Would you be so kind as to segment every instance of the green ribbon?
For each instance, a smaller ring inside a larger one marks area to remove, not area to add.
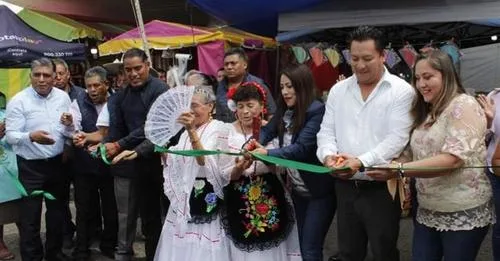
[[[321,166],[289,160],[271,156],[254,153],[249,152],[253,157],[261,161],[272,164],[277,165],[284,167],[289,168],[320,174],[329,174],[336,171],[347,171],[351,168],[346,167],[333,169]],[[223,154],[235,156],[240,156],[244,153],[235,153],[217,150],[170,150],[163,147],[155,146],[155,152],[175,154],[176,155],[187,156],[191,157],[204,156]]]
[[[35,190],[29,194],[28,194],[26,190],[19,180],[20,179],[15,178],[15,176],[12,176],[12,179],[16,188],[20,193],[23,197],[29,197],[42,196],[49,200],[55,200],[56,198],[51,194],[42,190]]]
[[[273,164],[289,168],[306,171],[319,174],[329,174],[336,171],[347,171],[351,169],[349,167],[337,168],[333,169],[322,166],[305,163],[280,158],[261,154],[255,153],[251,153],[252,156],[262,161]]]
[[[99,149],[99,153],[101,157],[101,158],[105,164],[110,165],[111,165],[111,162],[107,159],[106,154],[106,148],[104,144],[100,144],[98,148]]]
[[[333,169],[322,166],[284,159],[276,157],[249,152],[253,157],[261,161],[272,164],[281,166],[283,167],[306,171],[319,174],[329,174],[338,171],[348,171],[349,167],[339,168],[335,168]],[[204,156],[223,154],[235,156],[241,156],[245,154],[241,153],[236,153],[217,150],[170,150],[164,147],[159,146],[155,146],[155,152],[172,154],[191,157]],[[396,170],[411,171],[434,172],[451,170],[456,169],[473,169],[496,168],[500,168],[500,166],[485,166],[464,166],[456,168],[442,167],[427,167],[423,168],[415,167],[404,167],[402,168],[386,166],[378,166],[366,167],[367,170]]]

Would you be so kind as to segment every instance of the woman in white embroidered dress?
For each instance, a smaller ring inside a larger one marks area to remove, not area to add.
[[[231,239],[230,248],[231,260],[244,261],[254,261],[269,260],[278,261],[301,260],[297,231],[290,199],[286,193],[281,182],[268,166],[259,161],[253,161],[249,156],[234,159],[222,160],[221,163],[223,174],[229,181],[224,193],[224,206],[221,210],[222,222],[227,235]],[[250,82],[228,90],[228,98],[233,101],[236,111],[237,120],[229,126],[227,146],[220,149],[238,153],[241,149],[252,150],[253,142],[252,138],[258,135],[265,106],[266,97],[265,91],[258,83]]]
[[[228,182],[221,180],[221,172],[217,165],[217,156],[186,157],[172,154],[168,154],[164,163],[164,190],[171,203],[164,224],[161,236],[156,250],[155,261],[178,261],[182,260],[197,261],[223,261],[230,260],[228,246],[225,235],[222,229],[218,212],[221,199],[223,195],[223,186]],[[177,121],[185,126],[186,131],[181,135],[178,144],[169,149],[173,150],[212,150],[216,149],[220,132],[224,123],[211,119],[211,114],[214,107],[215,96],[210,86],[196,87],[192,100],[191,107],[192,111],[182,114]]]
[[[397,175],[415,177],[418,205],[413,238],[413,261],[451,260],[456,261],[473,261],[488,230],[494,219],[491,186],[483,168],[465,168],[486,165],[486,152],[484,140],[486,129],[486,120],[483,110],[474,98],[467,95],[448,55],[440,51],[433,51],[423,56],[419,56],[414,67],[412,84],[418,93],[411,112],[415,121],[409,146],[405,153],[390,166],[398,171],[370,171],[369,175],[376,179],[384,179]]]

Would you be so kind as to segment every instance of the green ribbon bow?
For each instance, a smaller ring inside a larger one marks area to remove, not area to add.
[[[106,148],[104,144],[100,144],[98,148],[99,149],[99,153],[101,157],[101,158],[105,164],[110,165],[111,165],[111,161],[108,160],[106,156]]]
[[[56,198],[51,194],[42,190],[35,190],[29,194],[19,180],[13,176],[12,176],[14,184],[15,185],[17,189],[23,197],[29,197],[42,196],[49,200],[55,200]]]

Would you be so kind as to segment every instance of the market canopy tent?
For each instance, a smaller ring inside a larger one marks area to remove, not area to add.
[[[155,20],[145,24],[145,31],[150,49],[165,50],[183,48],[220,40],[242,45],[254,41],[260,42],[263,47],[272,48],[277,45],[273,39],[244,32],[236,29],[228,28],[204,28],[193,26],[189,26],[176,23]],[[100,56],[102,56],[122,53],[131,48],[142,48],[143,44],[137,27],[116,37],[98,46]]]
[[[180,24],[155,20],[145,24],[144,27],[148,42],[150,48],[158,50],[174,49],[192,46],[196,45],[196,43],[210,41],[212,36],[210,32],[193,27]],[[127,50],[131,48],[142,48],[143,43],[138,28],[134,28],[98,46],[100,56],[124,53]]]
[[[189,0],[189,2],[197,7],[201,10],[224,22],[229,25],[254,33],[267,36],[275,37],[277,33],[277,21],[279,13],[304,9],[325,1],[326,0],[275,0],[271,1],[267,0],[255,0],[251,1],[245,0],[234,0],[230,1],[224,0]]]
[[[107,23],[88,23],[80,22],[70,18],[54,13],[33,10],[19,6],[0,0],[0,5],[4,5],[8,7],[29,26],[42,33],[58,40],[69,42],[80,39],[88,38],[98,40],[110,39],[132,28],[130,26],[106,24]]]
[[[35,11],[24,8],[17,15],[25,22],[36,30],[56,39],[63,41],[70,42],[74,40],[86,38],[90,38],[98,40],[103,40],[103,32],[69,18],[53,13],[48,13],[39,11]]]
[[[444,22],[467,21],[482,20],[500,17],[500,1],[496,0],[402,0],[397,1],[389,0],[379,0],[375,1],[361,0],[353,0],[349,1],[326,1],[309,9],[279,14],[279,31],[295,31],[299,30],[337,28],[349,27],[363,25],[372,25],[376,26],[398,24],[439,23]]]
[[[276,43],[274,39],[260,36],[229,27],[217,28],[206,28],[184,25],[176,23],[155,20],[148,23],[144,26],[147,39],[150,48],[157,50],[170,50],[196,46],[198,55],[198,68],[202,71],[209,74],[215,75],[217,71],[223,64],[224,49],[226,44],[230,44],[253,48],[267,48],[271,49],[276,47]],[[138,28],[136,28],[108,41],[98,46],[100,56],[124,53],[126,51],[131,48],[143,48],[143,43]]]
[[[477,92],[488,92],[495,88],[500,88],[500,44],[489,44],[491,45],[486,45],[463,49],[461,49],[463,56],[461,59],[461,68],[460,73],[464,87],[473,89]]]
[[[81,21],[88,22],[114,23],[132,25],[137,24],[131,4],[131,1],[115,0],[62,0],[6,0],[6,1],[32,10],[56,13]],[[166,1],[152,0],[141,0],[140,3],[144,21],[150,21],[155,19],[166,20],[182,23],[191,23],[199,25],[205,25],[209,23],[209,18],[207,14],[200,11],[195,8],[188,7],[185,0],[170,0]]]
[[[34,59],[42,57],[55,58],[61,58],[67,60],[85,60],[85,49],[84,44],[63,42],[53,39],[38,32],[27,25],[6,6],[0,6],[0,64],[10,64],[28,62]]]

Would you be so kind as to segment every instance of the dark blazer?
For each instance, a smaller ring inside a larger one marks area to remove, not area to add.
[[[314,101],[307,110],[305,123],[302,129],[296,134],[292,136],[291,145],[279,148],[269,150],[267,155],[312,164],[321,165],[316,155],[317,145],[317,140],[316,135],[319,131],[323,116],[325,112],[325,108],[324,104],[318,101]],[[334,193],[334,184],[335,180],[331,175],[317,174],[305,171],[299,171],[303,180],[311,193],[312,197],[322,197]],[[260,136],[260,144],[266,144],[278,136],[278,124],[283,124],[282,119],[274,116],[267,125],[262,128]],[[281,145],[283,142],[283,137],[279,137]]]

